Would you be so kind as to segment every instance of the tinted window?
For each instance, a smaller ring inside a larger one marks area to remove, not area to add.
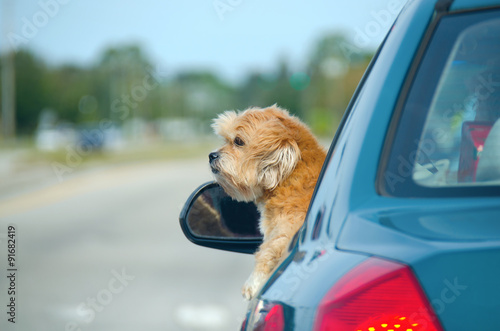
[[[420,65],[402,111],[402,116],[393,143],[391,155],[383,179],[386,194],[400,196],[427,196],[482,195],[499,194],[500,179],[500,11],[494,11],[458,14],[445,17],[439,23]]]

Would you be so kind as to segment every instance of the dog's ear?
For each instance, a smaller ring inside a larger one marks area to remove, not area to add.
[[[259,180],[265,189],[269,189],[271,190],[277,187],[281,181],[288,177],[292,173],[300,159],[300,150],[295,140],[291,139],[283,139],[275,150],[265,156],[261,163],[259,174]]]

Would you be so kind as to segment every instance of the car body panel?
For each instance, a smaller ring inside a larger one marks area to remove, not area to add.
[[[282,264],[272,277],[270,283],[273,287],[268,290],[264,289],[259,297],[251,302],[249,306],[249,316],[256,310],[261,302],[278,302],[284,306],[288,330],[311,330],[315,320],[317,307],[325,292],[346,273],[355,266],[367,259],[366,255],[338,251],[332,244],[326,246],[304,247],[303,251],[296,250],[291,254],[286,262]],[[335,266],[334,271],[331,266]]]

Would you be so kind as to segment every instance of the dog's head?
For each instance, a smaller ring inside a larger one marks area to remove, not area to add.
[[[225,144],[219,149],[209,155],[211,169],[217,181],[230,196],[239,201],[255,201],[267,190],[272,190],[291,174],[300,159],[300,151],[296,139],[297,119],[289,115],[287,111],[274,106],[266,108],[251,108],[242,112],[226,111],[215,119],[212,126],[216,134],[225,139]]]

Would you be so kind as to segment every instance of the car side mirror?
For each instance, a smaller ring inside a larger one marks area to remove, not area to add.
[[[255,252],[262,242],[262,236],[260,232],[258,223],[260,216],[259,212],[255,204],[235,201],[225,193],[223,189],[215,182],[210,182],[204,184],[194,191],[186,202],[180,216],[180,224],[185,236],[192,242],[198,245],[224,250],[252,254]]]

